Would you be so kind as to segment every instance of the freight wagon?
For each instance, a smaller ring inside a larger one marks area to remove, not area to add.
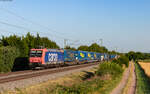
[[[102,56],[104,56],[104,60],[109,60],[109,55],[107,53],[103,53],[105,54]]]
[[[94,58],[98,61],[101,61],[101,58],[102,54],[100,53],[94,53],[96,54],[96,58]]]
[[[87,62],[91,62],[92,58],[91,53],[89,52],[87,52]]]
[[[76,51],[68,50],[64,50],[64,61],[66,65],[71,65],[79,63],[77,61],[77,55],[78,55]]]
[[[83,63],[86,63],[88,61],[87,52],[88,51],[76,51],[76,55],[77,53],[76,57],[77,63],[81,63],[79,64]]]
[[[117,55],[113,54],[114,55],[110,55],[109,58],[110,59],[116,59],[117,57]]]

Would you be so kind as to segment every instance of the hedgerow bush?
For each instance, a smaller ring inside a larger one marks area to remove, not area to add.
[[[98,70],[96,72],[97,75],[100,76],[107,74],[113,75],[117,75],[122,73],[123,71],[122,67],[115,63],[109,62],[105,62],[101,64],[100,63]]]
[[[104,86],[104,81],[103,81],[99,79],[94,79],[90,81],[86,81],[82,83],[73,85],[74,86],[71,86],[67,87],[69,86],[57,85],[56,91],[55,89],[52,94],[92,94],[92,92],[99,90],[101,87],[102,89],[103,84]]]
[[[112,61],[112,62],[120,65],[121,66],[125,65],[127,68],[129,64],[129,59],[125,56],[120,56],[119,58]]]
[[[6,72],[10,72],[12,70],[14,63],[15,60],[18,55],[19,57],[19,50],[14,47],[0,47],[0,73]]]

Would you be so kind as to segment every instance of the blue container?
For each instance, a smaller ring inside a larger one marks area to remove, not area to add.
[[[92,57],[91,52],[87,52],[87,60],[92,60]]]
[[[78,61],[84,61],[88,59],[87,57],[87,53],[89,52],[83,51],[76,51],[76,55],[77,53],[76,58]]]
[[[109,55],[109,59],[112,59],[112,55]]]
[[[104,60],[108,60],[109,59],[109,55],[106,53],[104,53]]]
[[[98,56],[96,55],[98,55],[95,51],[94,53],[94,60],[97,60],[98,58]]]
[[[97,56],[98,55],[94,52],[87,52],[88,63],[89,62],[94,62],[96,60]]]
[[[45,64],[52,64],[63,63],[64,61],[64,52],[62,50],[50,49],[46,51],[44,60],[45,62]]]
[[[102,54],[100,53],[96,53],[96,60],[101,60],[101,58]]]
[[[113,59],[117,56],[113,54],[114,55],[110,55],[110,59]]]
[[[94,60],[95,56],[94,58],[94,52],[90,52],[91,58],[91,60]]]
[[[68,50],[64,50],[64,61],[67,62],[72,62],[76,60],[77,53],[75,52],[77,51]]]

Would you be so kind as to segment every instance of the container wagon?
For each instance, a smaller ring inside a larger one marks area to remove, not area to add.
[[[78,64],[87,63],[88,59],[88,55],[87,57],[88,52],[86,51],[76,51],[76,59]]]
[[[77,55],[78,55],[76,51],[68,50],[64,50],[64,61],[66,65],[69,65],[78,64]]]

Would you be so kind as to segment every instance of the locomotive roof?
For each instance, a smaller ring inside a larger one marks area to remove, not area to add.
[[[54,52],[65,52],[63,50],[59,49],[47,49],[47,51]]]

